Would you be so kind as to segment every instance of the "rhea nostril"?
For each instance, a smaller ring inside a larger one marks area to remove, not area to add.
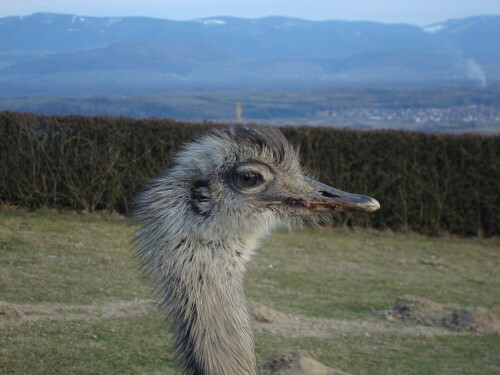
[[[335,194],[333,194],[327,191],[318,191],[318,193],[319,193],[323,196],[331,198],[340,198],[340,196]]]

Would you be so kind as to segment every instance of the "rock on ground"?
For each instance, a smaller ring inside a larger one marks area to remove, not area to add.
[[[259,368],[261,375],[349,375],[348,373],[328,367],[314,359],[314,355],[306,351],[283,351],[261,366]]]
[[[486,309],[477,307],[456,309],[451,312],[445,310],[443,306],[437,303],[424,298],[406,295],[397,299],[393,307],[383,313],[388,319],[392,319],[429,326],[441,326],[455,331],[479,333],[484,334],[500,333],[500,318]]]
[[[458,331],[464,331],[487,334],[500,334],[500,319],[496,315],[484,308],[475,307],[477,308],[466,308],[458,309],[447,315],[443,318],[443,325],[448,328]]]
[[[285,314],[275,310],[268,307],[263,304],[256,302],[251,302],[252,312],[253,317],[256,322],[265,323],[280,323],[289,321],[290,317]]]

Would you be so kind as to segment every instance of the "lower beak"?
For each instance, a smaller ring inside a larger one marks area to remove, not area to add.
[[[296,209],[294,215],[307,215],[319,213],[348,212],[357,211],[370,213],[380,209],[380,205],[378,201],[373,198],[366,196],[349,193],[329,186],[308,178],[304,178],[305,182],[309,185],[311,189],[308,193],[300,195],[289,195],[278,201],[271,202],[275,204],[283,204],[292,206]]]

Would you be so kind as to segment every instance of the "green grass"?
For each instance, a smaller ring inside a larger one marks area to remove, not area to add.
[[[304,349],[315,353],[322,362],[355,375],[437,374],[500,374],[500,336],[457,333],[440,328],[423,329],[381,319],[374,311],[390,307],[398,296],[408,294],[424,297],[449,306],[482,306],[500,314],[500,239],[432,237],[409,234],[338,229],[333,230],[303,230],[292,233],[278,232],[268,239],[253,261],[248,274],[247,293],[250,299],[261,302],[277,310],[298,315],[366,323],[366,330],[340,331],[331,338],[307,337],[286,337],[259,331],[256,346],[259,361],[263,362],[280,349]],[[0,315],[0,374],[176,374],[170,330],[162,317],[148,302],[150,288],[139,274],[129,243],[133,229],[120,217],[94,214],[58,213],[48,211],[0,210],[0,301],[14,304],[25,311],[23,316]],[[372,326],[382,327],[371,331]]]

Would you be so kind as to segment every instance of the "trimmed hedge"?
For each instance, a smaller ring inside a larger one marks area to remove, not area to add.
[[[447,232],[464,235],[497,236],[500,232],[499,161],[500,136],[430,134],[400,131],[359,131],[312,127],[282,127],[285,136],[300,148],[304,163],[326,183],[344,190],[373,196],[381,202],[382,210],[372,215],[354,214],[337,215],[337,223],[378,228],[407,229],[429,234]],[[52,116],[7,112],[0,112],[0,203],[33,207],[67,207],[91,211],[102,210],[129,212],[131,199],[147,179],[170,167],[170,157],[182,144],[212,127],[221,125],[192,123],[152,119],[138,120],[118,117]]]

